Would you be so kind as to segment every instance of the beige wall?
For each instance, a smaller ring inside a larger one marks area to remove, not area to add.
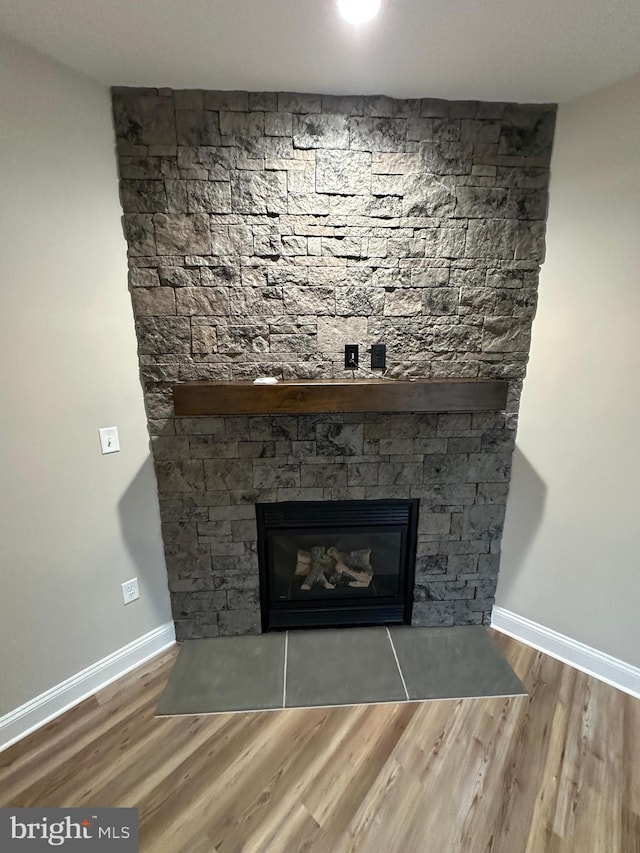
[[[126,250],[121,230],[109,91],[11,41],[0,38],[0,569],[0,716],[170,619],[159,524],[157,494],[150,461],[141,390],[137,374],[136,345],[126,278]],[[122,448],[119,454],[100,456],[97,427],[118,425]],[[124,608],[119,584],[134,576],[139,578],[142,599]]]
[[[600,92],[560,105],[552,167],[547,259],[541,274],[539,310],[534,322],[530,365],[523,392],[516,456],[507,513],[497,605],[640,667],[640,80],[639,76]]]

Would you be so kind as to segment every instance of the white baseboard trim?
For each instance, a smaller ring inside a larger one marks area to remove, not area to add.
[[[49,722],[127,673],[168,648],[175,643],[175,631],[173,622],[169,622],[153,630],[62,682],[0,718],[0,752]]]
[[[495,606],[493,610],[491,624],[493,628],[522,642],[635,697],[640,699],[640,669],[621,660],[503,608]]]

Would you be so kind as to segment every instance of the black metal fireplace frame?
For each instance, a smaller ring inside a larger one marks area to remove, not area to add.
[[[386,500],[308,501],[256,504],[261,616],[262,632],[306,628],[410,624],[412,614],[419,503],[419,499],[390,499]],[[360,600],[333,598],[330,608],[318,600],[277,602],[272,599],[271,579],[269,570],[268,531],[275,530],[323,529],[329,526],[335,531],[346,530],[356,532],[359,518],[364,528],[397,531],[401,526],[401,585],[397,596],[364,598]]]

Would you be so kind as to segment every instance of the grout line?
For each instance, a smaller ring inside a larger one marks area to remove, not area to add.
[[[388,637],[393,653],[398,670],[401,678],[407,701],[411,701],[410,699],[405,681],[396,652],[391,635],[388,627],[386,627]]]
[[[288,648],[288,641],[289,633],[287,630],[285,633],[285,643],[284,660],[283,683],[283,695],[282,704],[283,710],[286,706],[286,699],[287,677]]]

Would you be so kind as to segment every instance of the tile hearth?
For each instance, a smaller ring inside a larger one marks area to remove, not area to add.
[[[299,631],[188,641],[183,644],[175,666],[157,710],[157,715],[201,714],[381,703],[526,694],[525,689],[484,628],[477,626],[447,628],[385,627]]]

